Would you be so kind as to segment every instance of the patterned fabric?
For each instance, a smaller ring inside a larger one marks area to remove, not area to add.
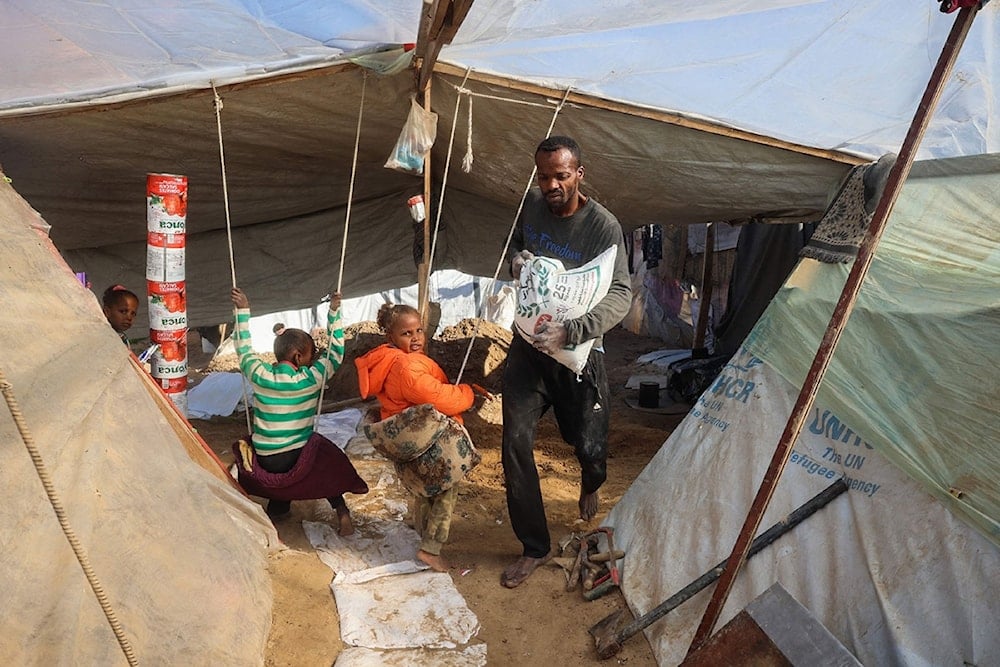
[[[872,217],[865,209],[864,186],[864,175],[867,165],[860,165],[853,168],[834,200],[826,210],[809,242],[800,252],[800,256],[814,259],[828,263],[844,263],[852,261],[856,256]]]
[[[841,186],[840,190],[822,217],[808,243],[800,252],[800,256],[814,259],[828,263],[846,263],[854,259],[869,227],[875,210],[884,190],[888,176],[896,160],[896,155],[889,152],[876,161],[854,167]]]
[[[429,553],[439,555],[443,546],[449,540],[451,520],[458,497],[459,487],[456,485],[437,495],[428,497],[417,496],[414,510],[415,528],[421,537],[420,549]]]
[[[330,344],[328,353],[321,354],[310,366],[299,368],[288,362],[280,362],[272,365],[253,352],[249,329],[250,309],[238,309],[236,320],[236,348],[240,358],[240,368],[245,377],[252,383],[254,404],[253,447],[263,455],[285,452],[303,447],[313,432],[321,388],[326,381],[341,365],[344,353],[344,339],[339,309],[328,314],[328,332]]]
[[[437,411],[429,403],[409,408],[384,420],[364,426],[365,434],[377,450],[391,460],[403,484],[410,492],[423,497],[435,496],[451,488],[482,460],[464,426]]]

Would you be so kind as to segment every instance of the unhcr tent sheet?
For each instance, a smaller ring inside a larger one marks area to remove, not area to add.
[[[80,284],[47,238],[47,225],[7,184],[0,179],[0,248],[3,252],[0,291],[0,364],[29,440],[36,445],[58,501],[140,665],[261,665],[271,621],[272,592],[266,565],[266,552],[277,544],[277,535],[262,510],[222,477],[192,460],[163,409],[169,400],[159,400],[102,313],[93,293]],[[23,665],[125,665],[126,659],[58,521],[7,403],[0,410],[0,437],[4,450],[0,478],[4,491],[0,512],[0,593],[5,611],[0,647],[5,663]]]
[[[995,155],[918,164],[903,191],[812,412],[796,442],[759,531],[764,531],[842,475],[850,490],[748,562],[737,579],[719,622],[720,626],[777,580],[865,664],[924,666],[951,664],[994,664],[1000,657],[1000,553],[997,516],[1000,424],[996,418],[1000,396],[993,366],[1000,353],[1000,248],[995,217],[1000,207],[1000,168]],[[803,259],[749,337],[615,507],[606,522],[615,528],[616,545],[625,550],[623,591],[634,613],[645,613],[729,556],[797,397],[799,388],[850,268]],[[645,630],[661,665],[682,661],[709,599],[711,587]]]
[[[867,441],[1000,547],[1000,383],[994,370],[1000,347],[1000,154],[917,163],[894,209],[885,236],[819,392],[819,400],[847,422],[862,428]],[[798,387],[805,377],[848,272],[849,265],[803,263],[745,342],[748,349],[774,367],[785,380]]]

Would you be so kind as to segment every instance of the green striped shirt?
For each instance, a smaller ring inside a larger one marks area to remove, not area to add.
[[[303,447],[313,432],[319,397],[324,383],[342,364],[344,353],[344,341],[340,309],[329,311],[327,332],[330,343],[328,351],[315,359],[311,365],[299,368],[288,362],[269,363],[253,352],[249,328],[250,309],[237,309],[235,336],[241,371],[253,386],[254,418],[253,446],[260,455],[268,455],[289,451]]]

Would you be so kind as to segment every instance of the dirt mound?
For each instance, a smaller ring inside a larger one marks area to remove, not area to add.
[[[502,392],[502,366],[507,356],[512,338],[512,332],[487,321],[472,318],[467,318],[443,330],[430,346],[429,355],[439,363],[450,379],[455,379],[462,370],[461,382],[479,384],[494,393]],[[467,353],[469,357],[463,372],[462,365]],[[472,350],[468,350],[472,340]]]

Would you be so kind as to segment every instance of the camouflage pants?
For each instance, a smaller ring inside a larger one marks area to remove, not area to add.
[[[439,555],[443,546],[448,540],[452,516],[458,496],[458,483],[440,494],[430,497],[414,496],[416,506],[414,516],[415,528],[422,539],[420,549],[430,554]]]

